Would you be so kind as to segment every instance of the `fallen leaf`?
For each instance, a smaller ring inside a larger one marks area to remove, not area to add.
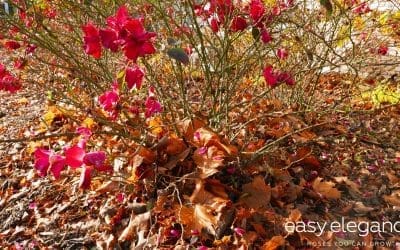
[[[344,183],[352,189],[350,190],[352,190],[360,194],[362,192],[359,189],[359,185],[352,181],[348,179],[348,177],[343,176],[341,177],[334,177],[335,181],[339,183]]]
[[[341,196],[341,192],[334,187],[335,185],[335,183],[328,181],[323,181],[321,177],[317,177],[314,181],[312,185],[313,189],[317,192],[321,194],[325,197],[329,199],[339,199]]]
[[[222,166],[224,161],[224,157],[225,157],[224,153],[214,146],[210,146],[212,147],[205,147],[199,148],[195,151],[193,155],[193,159],[200,171],[200,178],[204,179],[220,171],[217,169]]]
[[[266,185],[263,177],[261,176],[256,176],[251,183],[250,183],[243,185],[243,193],[246,193],[245,194],[241,199],[248,207],[256,209],[263,207],[267,207],[269,204],[271,196],[271,188],[267,185]]]
[[[211,193],[213,192],[207,191],[211,189],[212,189],[212,184],[204,182],[203,180],[199,180],[196,182],[196,186],[190,198],[190,201],[194,204],[198,204],[207,205],[211,207],[216,211],[220,211],[228,205],[229,201],[228,194],[227,194],[223,192],[218,187],[218,191]]]
[[[198,118],[193,118],[192,120],[188,119],[185,120],[179,124],[179,128],[182,134],[184,134],[186,141],[192,142],[193,140],[195,131],[200,128],[205,126],[207,124],[202,120],[201,120]]]
[[[207,231],[207,232],[213,235],[216,235],[216,228],[218,223],[218,219],[216,215],[213,215],[213,210],[208,207],[199,204],[195,204],[194,207],[184,206],[175,208],[179,211],[179,217],[183,225],[184,225],[188,232],[193,231],[191,230],[196,230],[200,232],[204,227]]]
[[[359,214],[365,214],[375,210],[377,208],[369,207],[365,206],[364,203],[360,202],[356,202],[353,207],[353,210]]]
[[[264,250],[274,250],[280,247],[285,245],[285,239],[281,236],[274,236],[267,242],[263,245],[261,249]]]
[[[163,124],[161,119],[162,118],[157,116],[150,119],[149,122],[148,126],[152,134],[160,138],[164,131],[163,126]]]
[[[182,153],[187,148],[185,144],[182,139],[171,137],[173,138],[168,138],[168,139],[165,151],[168,155],[176,155]]]
[[[293,210],[292,210],[289,216],[288,220],[294,222],[296,222],[300,220],[302,216],[302,214],[300,210],[299,209],[295,209]]]
[[[143,162],[147,164],[149,164],[153,163],[156,159],[156,154],[151,150],[145,147],[141,146],[139,149],[137,154],[143,157]]]
[[[97,187],[96,192],[101,194],[103,193],[112,192],[116,192],[120,188],[120,184],[118,182],[114,181],[108,181],[102,185],[98,188]]]
[[[142,214],[135,215],[137,214],[132,213],[130,219],[128,226],[124,229],[118,239],[119,242],[123,242],[128,240],[132,240],[136,236],[139,231],[147,230],[149,222],[151,215],[150,211],[147,212]]]
[[[175,156],[172,156],[169,160],[163,167],[169,170],[170,170],[176,166],[178,162],[180,162],[186,159],[190,152],[190,148],[187,148],[186,150]]]
[[[384,200],[391,205],[394,206],[400,207],[400,190],[395,190],[397,191],[393,191],[391,195],[387,195],[383,196]]]

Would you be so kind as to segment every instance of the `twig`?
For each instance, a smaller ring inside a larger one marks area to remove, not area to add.
[[[66,136],[71,137],[79,135],[78,133],[72,132],[64,132],[66,133],[61,133],[45,135],[38,136],[32,137],[27,137],[8,139],[2,139],[1,138],[0,143],[8,143],[19,142],[32,141],[36,141],[44,139],[46,139],[54,137],[59,137]]]

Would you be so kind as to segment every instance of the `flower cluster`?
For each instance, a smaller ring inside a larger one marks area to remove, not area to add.
[[[294,85],[295,83],[293,78],[291,74],[287,72],[283,71],[274,70],[272,66],[269,65],[265,67],[263,71],[263,75],[266,82],[270,87],[274,87],[281,83],[285,83],[288,85]]]
[[[74,169],[82,168],[79,186],[84,189],[90,188],[92,173],[94,170],[102,172],[112,172],[111,166],[106,164],[106,154],[102,151],[86,152],[86,142],[91,135],[91,131],[86,128],[78,128],[77,132],[82,135],[83,139],[76,145],[64,149],[64,155],[56,153],[52,150],[48,150],[43,148],[37,148],[34,153],[35,162],[34,166],[37,170],[40,176],[44,177],[50,172],[56,179],[60,178],[62,169],[63,171],[66,166],[69,166]]]
[[[13,93],[20,89],[22,87],[21,86],[18,79],[15,77],[8,71],[7,70],[4,65],[0,63],[0,91],[3,90]]]
[[[83,26],[82,29],[84,33],[84,47],[86,53],[96,58],[100,58],[102,53],[102,46],[114,52],[116,52],[122,49],[127,59],[132,60],[134,63],[140,57],[155,53],[155,48],[151,39],[157,35],[153,32],[146,31],[143,25],[143,18],[134,18],[130,17],[126,6],[121,6],[115,15],[107,18],[107,25],[105,29],[100,29],[90,22]]]
[[[119,8],[114,16],[111,16],[106,19],[107,24],[105,28],[100,29],[90,22],[82,27],[84,34],[84,48],[86,53],[97,59],[101,57],[103,47],[113,52],[117,52],[122,49],[127,60],[134,64],[126,67],[124,80],[126,88],[129,91],[134,88],[138,90],[141,89],[142,84],[145,74],[144,70],[136,64],[138,58],[155,53],[155,48],[151,39],[157,35],[153,32],[149,32],[144,29],[142,18],[131,18],[125,5]],[[111,89],[99,96],[98,100],[101,107],[108,115],[112,120],[116,120],[120,112],[121,106],[121,91],[117,80],[112,85]],[[156,98],[153,89],[145,101],[145,118],[149,117],[156,113],[161,112],[161,105]],[[129,108],[129,111],[134,110],[136,115],[138,108]]]

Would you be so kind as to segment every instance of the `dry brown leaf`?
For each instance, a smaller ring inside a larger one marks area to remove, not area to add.
[[[96,192],[101,193],[99,194],[110,192],[114,192],[118,190],[119,188],[119,182],[115,181],[109,181],[104,183],[100,186],[100,187],[96,189]]]
[[[313,189],[317,192],[321,194],[325,197],[329,199],[339,199],[341,196],[341,192],[334,187],[335,185],[335,183],[328,181],[322,181],[324,180],[320,177],[319,177],[315,179],[312,185]]]
[[[281,236],[274,236],[267,242],[263,245],[261,249],[264,250],[274,250],[280,247],[285,245],[285,239]]]
[[[270,201],[271,195],[271,188],[267,185],[266,185],[263,177],[261,176],[256,176],[251,183],[250,183],[243,185],[243,191],[245,194],[241,199],[245,204],[251,208],[257,209],[263,207],[267,207]]]
[[[212,193],[206,190],[205,187],[205,182],[201,180],[197,181],[195,189],[193,193],[190,198],[190,201],[194,204],[198,204],[207,205],[211,207],[216,211],[220,211],[227,206],[229,202],[230,202],[227,194],[225,193],[220,192],[222,191]],[[206,184],[209,189],[212,189],[212,186],[210,184]]]
[[[184,136],[187,141],[192,142],[193,140],[194,134],[196,130],[205,126],[206,126],[206,123],[202,120],[198,118],[191,119],[193,120],[188,119],[182,122],[178,125],[180,130]]]
[[[213,210],[210,207],[197,204],[195,204],[193,207],[184,206],[175,208],[179,211],[179,217],[182,224],[183,224],[189,233],[192,230],[198,230],[200,233],[203,228],[205,228],[209,234],[216,235],[216,229],[218,222],[218,216],[213,214]]]
[[[132,213],[130,219],[130,221],[128,225],[122,232],[118,239],[119,242],[122,242],[133,239],[137,234],[139,232],[148,229],[148,225],[151,215],[150,211],[147,212],[142,214],[135,215],[137,214]]]
[[[383,197],[386,202],[393,206],[395,206],[400,207],[400,190],[395,190],[397,191],[393,191],[391,195],[386,195]]]
[[[321,163],[319,161],[316,157],[312,155],[312,151],[311,148],[307,147],[301,147],[294,154],[289,157],[290,161],[290,164],[294,164],[295,163],[304,165],[308,165],[314,168],[318,168],[317,169],[321,167]]]
[[[285,118],[279,117],[273,119],[267,123],[268,127],[268,128],[265,132],[266,135],[271,136],[277,138],[279,138],[291,132],[292,129],[289,122]]]
[[[353,210],[359,214],[365,214],[367,213],[375,210],[375,208],[366,206],[365,207],[364,203],[360,202],[356,202],[353,207]]]
[[[142,146],[140,146],[140,147],[137,154],[142,157],[143,157],[143,162],[147,163],[145,164],[150,164],[154,162],[156,159],[156,154],[150,149],[146,148]]]
[[[352,189],[350,190],[352,190],[360,194],[362,192],[359,189],[359,185],[352,181],[348,179],[348,177],[343,176],[341,177],[334,177],[335,181],[339,183],[344,183]]]
[[[168,155],[176,155],[181,153],[187,148],[185,144],[182,139],[171,137],[172,138],[168,138],[167,145],[165,151]]]
[[[248,247],[252,245],[257,239],[259,236],[256,232],[252,231],[249,231],[245,233],[241,239],[241,244],[242,242],[243,246]]]
[[[169,160],[163,167],[169,170],[170,170],[175,167],[177,163],[182,161],[186,159],[190,152],[190,148],[187,148],[186,150],[175,156],[172,156]]]
[[[238,151],[236,147],[227,143],[223,143],[220,137],[214,132],[208,128],[203,127],[198,129],[197,129],[194,134],[193,143],[196,147],[209,147],[214,146],[228,155],[237,155]]]
[[[288,219],[290,220],[288,221],[296,222],[300,220],[302,216],[302,214],[300,210],[299,209],[296,209],[292,210],[290,214]]]
[[[224,153],[214,146],[210,146],[212,147],[204,148],[199,148],[195,151],[193,155],[193,159],[197,166],[200,170],[200,177],[204,179],[218,172],[218,168],[223,165],[224,157]]]
[[[297,134],[292,135],[293,139],[297,142],[305,143],[311,140],[316,138],[318,136],[313,132],[305,130]]]
[[[386,175],[393,186],[391,187],[400,187],[400,178],[397,177],[395,173],[395,171],[391,171],[389,172],[390,171],[386,172]]]

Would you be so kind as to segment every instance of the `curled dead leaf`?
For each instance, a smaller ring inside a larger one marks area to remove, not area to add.
[[[230,201],[229,202],[228,194],[225,192],[219,187],[218,186],[216,190],[212,191],[211,190],[213,189],[213,185],[209,182],[207,183],[201,180],[198,180],[196,184],[195,190],[193,192],[190,198],[190,201],[194,204],[200,204],[207,205],[211,206],[214,210],[219,211],[220,211],[227,206]]]
[[[188,148],[179,154],[171,157],[169,160],[163,167],[169,170],[170,170],[175,167],[177,163],[182,161],[186,159],[190,152],[190,148]]]

